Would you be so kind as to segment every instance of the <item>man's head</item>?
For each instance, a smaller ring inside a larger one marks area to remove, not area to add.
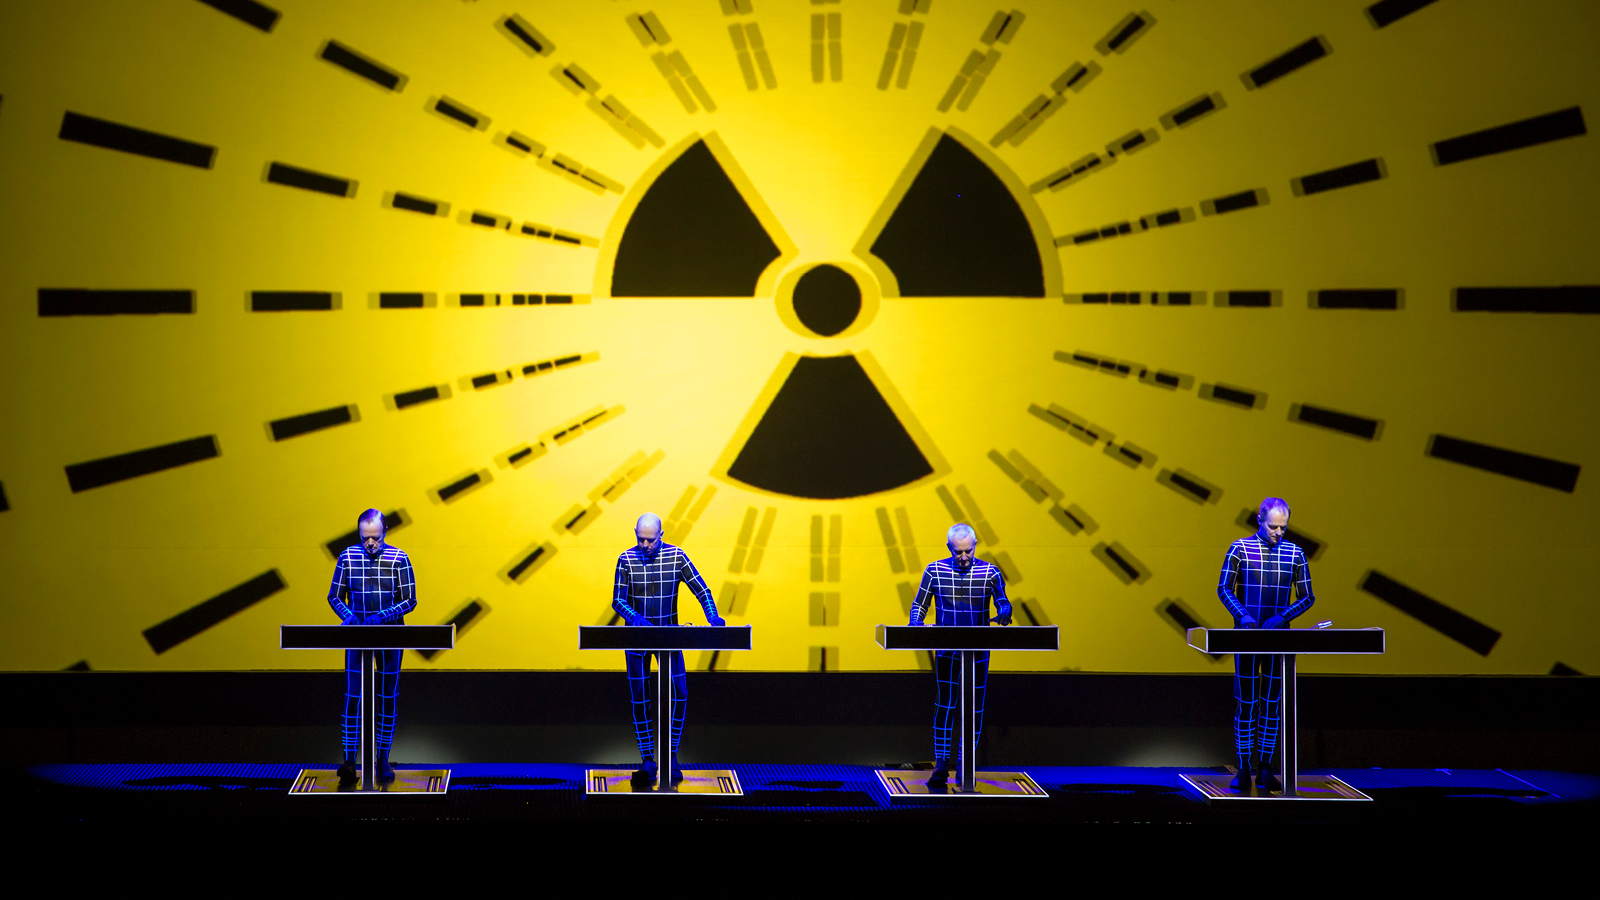
[[[1290,509],[1287,503],[1280,498],[1270,497],[1263,500],[1258,511],[1258,535],[1269,544],[1276,545],[1281,541],[1285,534],[1290,515]]]
[[[363,550],[369,555],[377,554],[382,545],[386,530],[383,514],[378,509],[368,509],[358,517],[358,536]]]
[[[965,569],[971,565],[974,558],[977,539],[975,532],[968,524],[956,524],[950,528],[947,534],[947,545],[958,567]]]
[[[644,513],[636,522],[635,533],[638,549],[646,555],[653,555],[660,546],[662,534],[662,524],[660,518],[652,513]]]

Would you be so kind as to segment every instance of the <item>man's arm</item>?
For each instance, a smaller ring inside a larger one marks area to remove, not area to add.
[[[1239,579],[1239,572],[1242,560],[1237,550],[1237,545],[1230,545],[1222,567],[1217,590],[1219,597],[1234,618],[1247,628],[1256,624],[1256,620],[1246,611],[1236,596],[1234,591]]]
[[[699,601],[705,613],[708,625],[716,626],[725,625],[725,620],[719,616],[713,595],[687,554],[680,551],[683,563],[678,575],[681,581],[686,584]]]
[[[1309,573],[1309,566],[1303,550],[1299,550],[1295,568],[1294,586],[1298,601],[1282,614],[1285,619],[1291,621],[1311,608],[1315,601],[1312,589],[1311,577]]]
[[[356,616],[344,601],[348,594],[348,576],[342,552],[336,562],[336,566],[328,596],[328,602],[332,610],[339,618],[342,623],[347,623]]]
[[[628,604],[628,600],[631,583],[627,567],[622,557],[619,556],[615,576],[612,608],[629,625],[648,625],[648,621]]]
[[[392,604],[368,616],[365,624],[393,624],[417,607],[414,571],[408,555],[402,555],[396,567],[396,589]]]
[[[1011,624],[1013,610],[1006,593],[1004,574],[997,565],[993,566],[994,572],[990,579],[989,590],[993,597],[996,613],[995,621],[1004,626]]]
[[[909,625],[923,625],[925,616],[936,595],[933,587],[934,583],[929,566],[924,572],[916,597],[911,605]]]

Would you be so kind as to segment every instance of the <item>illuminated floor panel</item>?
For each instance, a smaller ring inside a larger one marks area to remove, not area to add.
[[[927,770],[836,765],[707,765],[694,770],[720,769],[739,793],[700,793],[691,802],[585,803],[591,767],[580,764],[458,764],[450,766],[449,792],[424,805],[359,794],[328,804],[290,799],[290,790],[308,767],[295,764],[58,764],[29,768],[16,816],[39,823],[140,820],[318,822],[372,817],[437,821],[476,820],[569,822],[672,818],[780,823],[785,820],[883,822],[995,816],[1020,822],[1098,824],[1153,822],[1227,825],[1244,816],[1289,827],[1293,822],[1316,821],[1360,827],[1388,822],[1428,821],[1445,828],[1469,823],[1569,827],[1600,808],[1600,776],[1545,771],[1388,769],[1339,769],[1308,772],[1302,777],[1335,780],[1372,802],[1209,804],[1184,776],[1206,775],[1203,770],[1170,768],[1028,766],[1027,775],[1040,793],[1025,802],[894,802],[879,773],[914,781]],[[401,772],[420,772],[423,767],[403,766]]]

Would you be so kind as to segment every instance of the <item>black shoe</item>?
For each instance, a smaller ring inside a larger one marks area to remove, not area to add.
[[[679,765],[676,752],[674,752],[671,758],[671,783],[675,785],[681,783],[684,778],[684,774]]]
[[[632,780],[646,784],[652,784],[656,779],[658,770],[655,762],[651,759],[644,759],[639,767],[632,776]]]
[[[1229,785],[1232,789],[1239,791],[1241,793],[1249,793],[1252,789],[1252,776],[1249,768],[1244,768],[1239,770]]]
[[[376,768],[377,782],[382,783],[390,783],[394,781],[396,777],[395,771],[390,764],[386,753],[379,755]]]
[[[926,784],[929,789],[943,788],[948,785],[950,771],[948,760],[938,760],[928,778]]]
[[[353,760],[346,759],[337,769],[337,773],[340,787],[347,787],[355,784],[358,780],[358,772],[356,764]]]
[[[1264,767],[1257,770],[1255,776],[1257,785],[1264,791],[1279,793],[1283,792],[1283,785],[1279,778],[1271,771]]]

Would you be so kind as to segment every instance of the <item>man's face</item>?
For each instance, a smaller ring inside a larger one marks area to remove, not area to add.
[[[376,554],[383,541],[384,527],[381,521],[373,520],[360,523],[359,534],[363,550],[369,555]]]
[[[948,546],[958,567],[964,569],[971,566],[974,558],[975,552],[976,538],[964,537],[950,542]]]
[[[645,523],[636,526],[635,531],[638,549],[643,553],[648,555],[655,552],[660,543],[660,526],[653,523]]]
[[[1284,536],[1289,519],[1288,513],[1280,507],[1270,510],[1266,518],[1262,523],[1258,532],[1265,541],[1272,545],[1279,543]]]

